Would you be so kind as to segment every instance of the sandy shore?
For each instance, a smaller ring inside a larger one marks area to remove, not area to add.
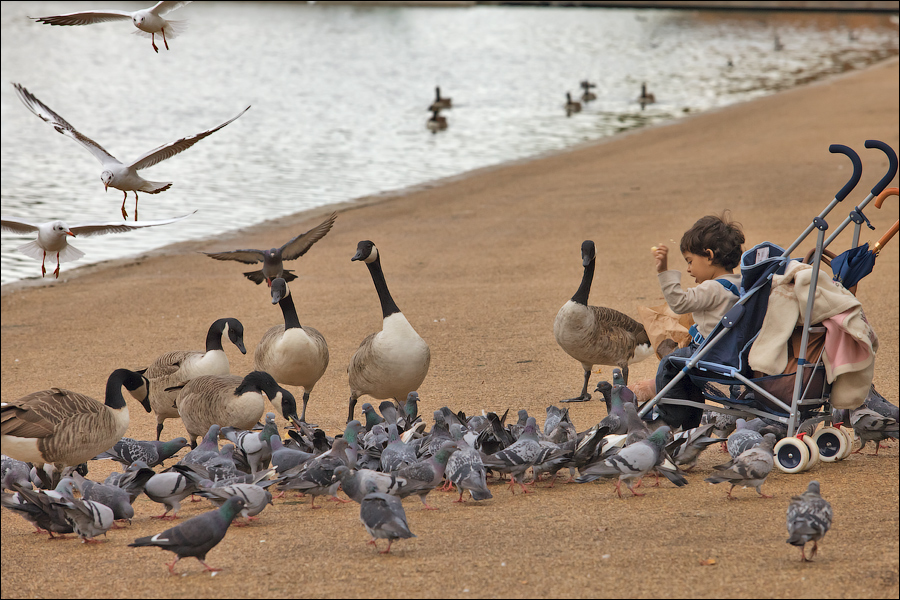
[[[444,405],[469,413],[525,408],[542,423],[546,407],[579,391],[582,368],[555,344],[552,319],[581,281],[580,243],[593,238],[599,259],[590,302],[637,316],[637,307],[663,303],[649,249],[658,242],[674,243],[699,216],[731,209],[751,245],[767,239],[785,246],[795,239],[850,177],[850,161],[827,151],[830,144],[845,144],[859,152],[865,168],[861,184],[828,220],[835,227],[888,169],[885,155],[862,145],[872,137],[899,148],[898,61],[894,59],[866,70],[553,156],[484,170],[400,195],[385,195],[342,206],[334,229],[294,266],[301,277],[291,286],[301,322],[319,328],[330,344],[331,364],[311,396],[308,418],[332,434],[343,428],[349,392],[345,365],[362,339],[382,326],[377,297],[365,266],[350,261],[359,240],[372,239],[379,248],[388,285],[403,312],[432,349],[432,367],[420,391],[425,415]],[[212,579],[191,559],[178,564],[185,577],[169,578],[163,565],[169,553],[126,547],[133,539],[165,528],[150,517],[159,507],[141,497],[134,523],[97,547],[33,536],[27,522],[2,510],[2,597],[390,596],[469,597],[639,596],[644,597],[898,597],[898,448],[896,443],[875,457],[860,455],[798,475],[773,474],[764,489],[776,498],[760,500],[752,490],[737,491],[738,501],[727,502],[724,488],[702,483],[711,466],[723,461],[717,450],[707,453],[686,488],[649,488],[646,498],[615,499],[612,485],[561,485],[524,496],[493,485],[494,500],[452,506],[449,493],[429,496],[440,511],[424,511],[417,499],[404,502],[416,539],[397,544],[391,556],[376,555],[366,544],[356,505],[331,504],[312,512],[306,499],[278,501],[251,527],[233,529],[208,559],[225,570]],[[107,376],[117,367],[139,368],[169,349],[201,349],[208,324],[223,316],[237,317],[245,326],[246,357],[227,347],[233,373],[252,371],[255,343],[282,316],[266,291],[242,278],[243,264],[215,262],[196,252],[273,246],[316,224],[330,209],[321,209],[213,240],[181,244],[143,257],[78,269],[64,266],[63,280],[2,287],[2,397],[7,400],[56,385],[101,397]],[[880,339],[875,386],[895,404],[898,393],[898,246],[895,239],[860,286],[859,296]],[[796,549],[784,543],[786,504],[815,477],[835,509],[835,522],[814,564],[800,565]],[[898,217],[896,198],[866,212],[876,229],[861,236],[873,243]],[[571,406],[572,421],[583,431],[605,415],[602,402]],[[156,420],[133,404],[129,436],[152,440]],[[644,361],[631,369],[634,380],[653,375],[657,362]],[[90,476],[101,480],[115,465],[93,461]],[[181,424],[170,420],[163,437],[183,436]],[[206,502],[185,506],[185,517],[208,509]],[[849,247],[849,229],[832,246],[839,251]],[[595,380],[612,376],[608,367]]]

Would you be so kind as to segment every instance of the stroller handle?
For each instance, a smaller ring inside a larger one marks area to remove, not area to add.
[[[833,144],[829,146],[829,152],[834,153],[840,153],[849,157],[853,165],[853,173],[848,181],[835,196],[836,201],[842,201],[856,186],[861,178],[862,170],[862,164],[858,154],[846,145],[838,144]],[[896,156],[894,155],[893,164],[895,173],[896,170]],[[882,142],[878,142],[871,140],[866,142],[867,146],[870,141],[882,144]],[[894,176],[892,172],[891,178]]]
[[[872,196],[878,196],[888,185],[897,173],[898,167],[898,159],[896,154],[892,148],[886,143],[876,140],[866,140],[864,144],[866,148],[877,148],[887,155],[889,162],[889,168],[887,173],[882,178],[871,190]]]

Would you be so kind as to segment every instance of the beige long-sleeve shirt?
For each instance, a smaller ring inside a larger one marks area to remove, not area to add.
[[[704,337],[708,336],[724,315],[737,302],[738,297],[716,280],[708,280],[692,288],[685,289],[681,285],[681,272],[677,270],[668,270],[658,274],[659,283],[667,303],[676,314],[682,314],[691,313],[698,330]],[[721,276],[739,288],[742,277],[738,274],[730,274]]]

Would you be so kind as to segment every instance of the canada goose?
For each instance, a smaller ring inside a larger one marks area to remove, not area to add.
[[[418,389],[427,374],[430,362],[430,350],[427,344],[415,331],[393,300],[384,278],[378,251],[372,241],[360,241],[352,261],[360,260],[365,262],[372,277],[381,305],[383,316],[382,330],[366,337],[351,358],[348,370],[351,393],[349,404],[348,422],[352,420],[357,399],[366,394],[377,399],[393,399],[399,402],[405,401],[409,393]]]
[[[272,302],[280,305],[284,318],[284,324],[272,327],[265,333],[257,346],[254,357],[256,369],[270,373],[278,383],[303,387],[303,408],[300,421],[306,423],[305,416],[308,402],[312,389],[325,372],[329,361],[329,353],[326,340],[318,330],[308,326],[301,326],[287,282],[279,277],[272,282],[271,292]],[[287,414],[281,416],[288,418]]]
[[[587,305],[595,267],[596,255],[594,241],[587,240],[582,243],[582,253],[584,272],[581,284],[573,297],[560,308],[554,323],[554,335],[557,342],[564,351],[582,364],[584,371],[584,383],[580,396],[562,402],[577,402],[591,400],[587,389],[592,367],[596,364],[621,367],[626,384],[628,379],[628,363],[642,361],[653,353],[652,347],[643,325],[629,316],[610,308]]]
[[[192,448],[196,447],[196,439],[207,434],[212,425],[251,430],[264,415],[266,398],[288,419],[296,420],[296,404],[292,395],[278,385],[271,374],[260,371],[254,371],[243,377],[236,375],[206,375],[193,378],[178,390],[177,407],[189,436]]]
[[[166,419],[180,417],[176,406],[177,390],[166,391],[167,389],[184,384],[194,378],[203,375],[227,375],[229,371],[229,362],[223,348],[222,339],[226,334],[242,354],[246,354],[243,338],[243,326],[236,318],[223,318],[215,321],[208,330],[206,341],[206,351],[174,351],[163,354],[156,358],[152,364],[141,372],[150,382],[149,404],[157,418],[157,440],[159,440]]]
[[[565,105],[567,116],[569,116],[573,113],[581,111],[581,102],[573,101],[569,92],[567,92],[566,95],[567,101]]]
[[[214,253],[202,252],[212,258],[219,260],[232,260],[248,264],[263,263],[262,269],[244,273],[244,276],[258,285],[265,281],[270,288],[273,279],[280,277],[289,282],[297,278],[291,270],[283,269],[283,260],[294,260],[304,255],[314,244],[328,233],[336,220],[337,214],[333,212],[325,221],[310,230],[295,237],[287,242],[279,248],[272,248],[268,250],[245,249]]]
[[[586,103],[592,101],[596,99],[596,94],[590,91],[590,88],[596,87],[596,84],[592,83],[587,80],[580,81],[580,85],[584,91],[581,97],[581,100]]]
[[[426,124],[427,128],[434,133],[438,131],[447,129],[448,124],[446,118],[440,115],[438,110],[432,110],[432,116],[428,120]]]
[[[646,89],[646,83],[642,83],[641,90],[641,94],[638,99],[638,101],[641,106],[642,111],[646,105],[649,104],[655,103],[655,95],[652,93],[648,93]]]
[[[452,108],[452,98],[441,97],[440,87],[436,85],[435,91],[436,95],[435,100],[429,107],[428,110],[435,111],[443,109],[448,109]]]
[[[39,468],[46,463],[56,466],[58,473],[68,466],[76,466],[111,448],[126,433],[129,423],[129,410],[122,393],[123,385],[150,413],[150,407],[147,399],[149,383],[140,373],[118,368],[109,376],[106,386],[105,400],[103,404],[83,394],[57,388],[35,392],[17,400],[2,403],[0,410],[0,433],[2,437],[2,453],[22,461],[30,462]]]

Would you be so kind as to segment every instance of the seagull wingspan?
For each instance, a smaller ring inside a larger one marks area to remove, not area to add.
[[[69,123],[38,99],[20,84],[13,84],[20,99],[28,109],[44,121],[52,125],[56,131],[73,139],[81,144],[103,164],[120,162],[97,143],[79,132]]]
[[[92,222],[78,223],[70,226],[70,230],[77,236],[81,236],[86,237],[111,233],[118,233],[125,232],[140,228],[168,224],[176,222],[186,218],[197,212],[197,210],[187,215],[168,219],[154,220],[149,220],[130,222],[121,221],[97,223]]]
[[[137,159],[128,166],[138,170],[144,169],[159,163],[189,148],[196,143],[206,137],[229,124],[244,114],[251,107],[249,106],[236,116],[212,129],[190,136],[175,141],[152,150],[146,153]]]
[[[313,244],[322,238],[329,232],[335,221],[337,214],[333,213],[326,221],[306,232],[297,236],[281,247],[282,260],[293,260],[301,256],[307,252]]]
[[[155,15],[160,16],[177,9],[190,3],[190,1],[160,1],[149,10],[149,12]]]
[[[39,224],[33,224],[17,217],[8,216],[1,219],[0,221],[0,225],[2,225],[2,230],[7,231],[24,234],[33,232],[39,229]]]
[[[60,15],[36,18],[29,17],[40,23],[61,26],[74,26],[87,25],[105,22],[123,20],[131,20],[133,13],[125,11],[111,10],[106,11],[90,11],[71,13]],[[168,2],[162,2],[159,4],[171,4]]]
[[[264,254],[261,250],[249,249],[238,250],[213,253],[202,252],[212,258],[219,260],[232,260],[248,264],[254,264],[264,260]]]

